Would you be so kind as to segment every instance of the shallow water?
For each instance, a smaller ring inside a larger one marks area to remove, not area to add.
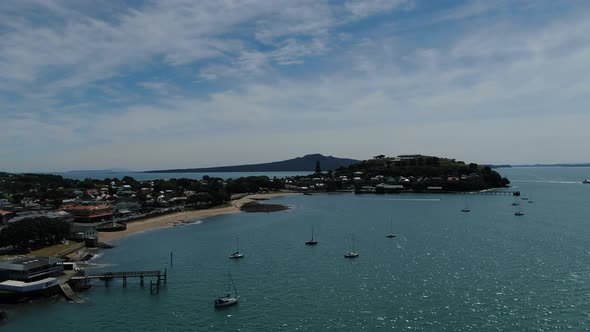
[[[225,215],[206,219],[201,223],[140,233],[120,242],[92,263],[109,265],[98,268],[103,271],[169,269],[169,283],[157,296],[132,280],[126,289],[117,281],[106,287],[101,283],[84,294],[86,304],[52,303],[20,306],[9,308],[10,322],[1,328],[12,331],[36,331],[41,327],[54,331],[193,331],[258,330],[311,331],[330,330],[347,331],[378,330],[425,331],[532,331],[587,330],[590,325],[590,186],[579,183],[590,176],[589,168],[500,169],[533,203],[523,202],[525,216],[514,217],[513,197],[504,196],[469,196],[470,213],[462,213],[466,195],[359,195],[345,194],[283,197],[272,201],[293,206],[290,211],[266,214]],[[231,271],[241,297],[240,305],[222,310],[213,309],[214,298],[226,292],[226,271]],[[238,234],[244,259],[235,261],[227,257],[235,248],[235,238]],[[316,228],[319,245],[312,247],[305,246],[312,223]],[[351,248],[352,233],[359,258],[351,260],[342,257]],[[396,239],[386,239],[392,218]]]

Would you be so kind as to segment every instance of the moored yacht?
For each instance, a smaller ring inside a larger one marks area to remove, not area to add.
[[[352,251],[349,252],[344,255],[345,258],[354,258],[358,257],[359,254],[356,251],[355,253],[354,244],[354,234],[352,237]]]
[[[243,258],[244,256],[244,254],[240,253],[239,248],[239,244],[237,236],[236,239],[236,251],[228,256],[232,259],[236,259]]]
[[[223,296],[218,298],[214,301],[214,305],[216,308],[232,306],[233,305],[238,304],[239,300],[239,296],[231,275],[232,274],[228,272],[228,292],[226,296]],[[231,291],[232,286],[235,294],[235,297],[232,297]]]

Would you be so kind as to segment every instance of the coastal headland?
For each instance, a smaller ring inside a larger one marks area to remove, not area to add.
[[[278,193],[268,193],[247,195],[231,201],[231,205],[215,208],[179,212],[127,223],[127,229],[119,232],[101,232],[99,236],[100,241],[105,242],[109,242],[120,239],[132,234],[153,229],[168,227],[172,227],[179,224],[192,222],[198,219],[228,214],[233,214],[242,212],[241,207],[249,203],[255,202],[261,199],[268,199],[291,195],[301,195],[301,193],[289,192],[280,192]]]

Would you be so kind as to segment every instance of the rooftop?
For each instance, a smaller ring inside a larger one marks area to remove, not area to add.
[[[0,269],[11,270],[28,270],[37,268],[56,263],[62,261],[62,260],[50,257],[19,257],[15,258],[0,260]]]

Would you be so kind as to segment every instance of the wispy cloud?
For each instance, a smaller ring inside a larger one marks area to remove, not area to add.
[[[590,25],[585,18],[590,10],[583,5],[557,15],[538,15],[534,21],[502,14],[513,2],[466,2],[457,7],[433,10],[428,16],[411,13],[429,4],[404,1],[227,1],[205,2],[183,1],[147,2],[132,8],[105,0],[100,12],[66,1],[2,2],[0,13],[13,19],[0,21],[0,111],[5,129],[0,132],[0,155],[3,169],[57,169],[119,166],[139,169],[267,160],[308,152],[306,146],[322,146],[327,152],[361,158],[376,154],[401,152],[448,153],[462,159],[490,162],[548,160],[545,149],[528,149],[526,156],[506,150],[498,151],[492,132],[503,127],[503,140],[523,138],[518,126],[538,126],[530,130],[544,143],[543,132],[557,136],[562,145],[573,144],[585,135],[582,126],[590,80],[583,74],[590,65]],[[412,23],[413,29],[398,30],[394,23],[399,14]],[[268,148],[246,152],[239,143],[249,141]],[[30,163],[34,156],[43,156],[40,163]],[[544,11],[539,4],[529,15]],[[487,24],[469,19],[478,16]],[[563,150],[553,158],[565,158]],[[440,31],[430,31],[434,22]]]

